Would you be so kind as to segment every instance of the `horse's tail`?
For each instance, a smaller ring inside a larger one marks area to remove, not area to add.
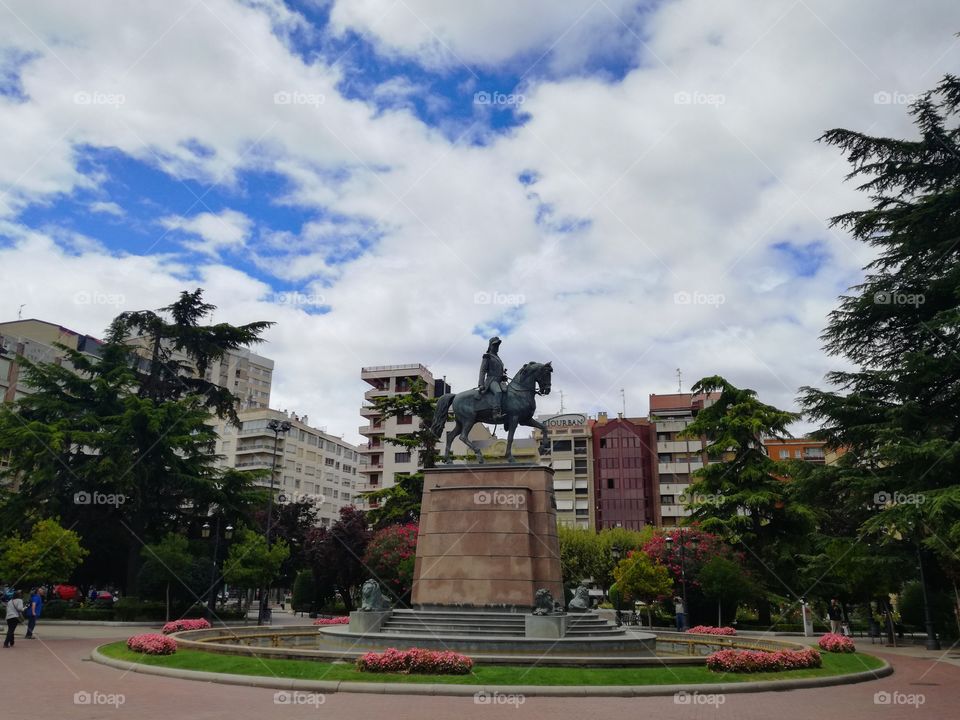
[[[432,423],[430,430],[434,437],[440,439],[447,420],[450,407],[455,397],[455,393],[448,393],[443,395],[438,399]]]

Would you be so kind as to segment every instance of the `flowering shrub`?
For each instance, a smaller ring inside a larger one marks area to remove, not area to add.
[[[175,653],[177,648],[177,644],[175,639],[163,634],[155,633],[147,633],[128,637],[127,646],[131,651],[152,655],[169,655]]]
[[[734,636],[737,634],[735,628],[731,627],[719,627],[699,625],[691,628],[686,631],[687,633],[698,634],[703,634],[721,636]]]
[[[166,623],[162,628],[162,633],[165,634],[189,630],[209,629],[212,625],[205,619],[199,619],[182,619]]]
[[[827,633],[819,638],[818,643],[819,647],[825,651],[837,653],[850,653],[855,652],[855,645],[852,639],[842,635],[834,633]]]
[[[741,650],[723,650],[713,653],[706,658],[706,664],[709,670],[721,672],[740,672],[744,673],[780,671],[820,667],[822,662],[820,653],[814,647],[800,650],[785,650],[772,652]]]
[[[407,600],[412,588],[413,575],[418,533],[417,524],[408,523],[403,525],[392,525],[377,531],[370,540],[363,557],[363,563],[371,572],[373,576],[380,579],[385,586],[384,596],[389,599],[397,598],[403,602]]]
[[[348,616],[338,616],[340,617],[326,618],[319,618],[313,621],[313,625],[333,625],[348,624],[350,620]]]
[[[473,660],[466,656],[447,651],[434,651],[417,648],[401,651],[391,647],[381,653],[369,652],[357,659],[356,666],[360,672],[373,672],[435,674],[468,674],[472,668]]]

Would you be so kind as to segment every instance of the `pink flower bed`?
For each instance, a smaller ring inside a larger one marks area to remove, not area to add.
[[[155,633],[149,633],[132,636],[128,638],[127,647],[132,651],[150,655],[169,655],[175,653],[177,648],[177,644],[175,639],[163,634]]]
[[[698,634],[704,634],[722,636],[734,636],[737,634],[735,628],[731,627],[719,627],[699,625],[691,628],[686,631],[687,633]]]
[[[378,672],[412,674],[449,674],[460,675],[469,673],[473,666],[473,660],[466,656],[447,651],[434,651],[417,648],[402,651],[393,648],[389,648],[382,653],[368,652],[356,660],[356,667],[361,672]]]
[[[212,626],[206,619],[199,619],[182,619],[166,623],[162,628],[162,633],[167,634],[180,631],[206,629]]]
[[[852,639],[840,634],[832,633],[827,633],[819,638],[818,643],[819,647],[825,651],[839,653],[851,653],[855,652],[855,645]]]
[[[332,625],[349,624],[349,616],[338,616],[340,617],[326,618],[319,618],[314,621],[312,625]]]
[[[813,647],[801,650],[786,650],[771,652],[743,650],[723,650],[713,653],[706,658],[706,664],[709,669],[720,672],[737,672],[744,673],[781,671],[820,667],[822,662],[820,652]]]

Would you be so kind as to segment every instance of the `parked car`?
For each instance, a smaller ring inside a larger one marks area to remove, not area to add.
[[[53,586],[53,592],[54,598],[66,601],[80,600],[80,591],[77,586],[64,584],[58,584]]]

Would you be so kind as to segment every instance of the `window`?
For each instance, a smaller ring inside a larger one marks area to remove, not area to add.
[[[615,479],[613,478],[608,478],[607,481],[607,489],[615,489]]]
[[[789,458],[789,450],[787,449],[780,449],[779,452],[779,458],[782,459]]]
[[[330,467],[334,466],[334,460],[331,458],[326,458],[325,461],[325,466]]]
[[[564,451],[568,452],[572,450],[572,440],[560,440],[553,442],[553,451],[556,452],[564,452]]]
[[[399,463],[403,463],[410,462],[411,458],[411,452],[396,452],[395,455],[395,462]]]
[[[661,495],[661,505],[672,505],[676,504],[675,501],[675,497],[672,495]]]
[[[401,415],[397,417],[397,424],[412,424],[413,415]]]
[[[574,462],[574,469],[576,474],[582,475],[587,473],[587,460],[584,458],[576,458]]]
[[[600,448],[602,448],[602,449],[607,447],[607,441],[605,438],[601,438],[599,444]]]

